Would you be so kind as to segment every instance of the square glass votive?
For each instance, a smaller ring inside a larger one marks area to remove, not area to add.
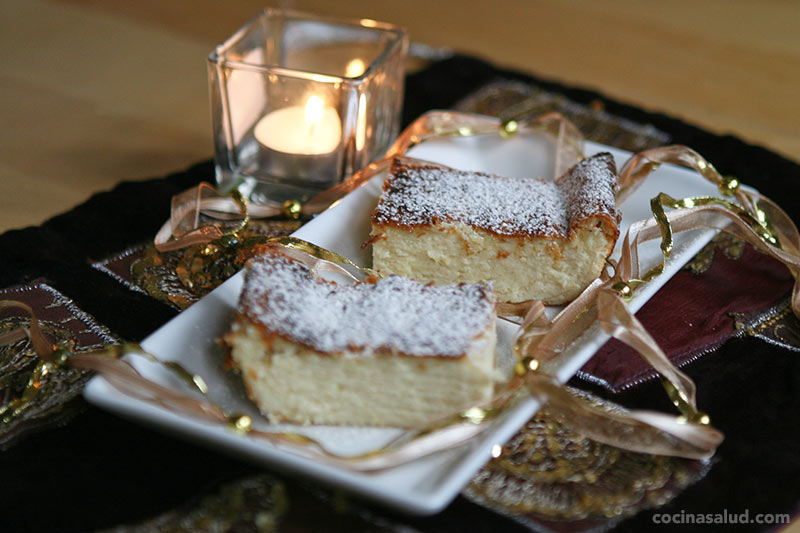
[[[291,11],[266,9],[239,30],[210,54],[208,63],[217,181],[222,188],[240,182],[240,190],[256,203],[303,201],[334,184],[378,158],[391,144],[399,132],[404,80],[404,66],[408,43],[406,31],[394,26],[365,19],[350,21],[325,18]]]

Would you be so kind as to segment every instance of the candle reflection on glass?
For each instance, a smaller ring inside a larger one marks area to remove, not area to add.
[[[345,68],[345,76],[349,78],[356,78],[362,75],[366,69],[366,64],[363,60],[359,58],[355,58],[348,62]]]
[[[359,97],[359,101],[356,128],[356,148],[359,152],[363,149],[366,139],[367,128],[366,127],[366,113],[367,109],[366,96],[363,92]]]

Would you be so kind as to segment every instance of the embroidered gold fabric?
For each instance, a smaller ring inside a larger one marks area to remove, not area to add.
[[[266,533],[279,531],[282,518],[289,508],[289,502],[285,484],[269,476],[263,475],[222,485],[217,491],[198,498],[186,505],[134,525],[123,526],[107,530],[106,533],[160,532],[195,531],[257,531]]]
[[[596,442],[574,432],[554,419],[545,408],[536,415],[503,447],[500,455],[488,463],[474,478],[463,494],[469,499],[535,527],[553,522],[580,521],[590,529],[605,529],[620,519],[644,509],[663,505],[686,487],[703,477],[710,468],[710,462],[634,453]],[[614,410],[612,406],[596,397],[570,388],[571,393],[590,401],[600,408]]]
[[[457,110],[497,117],[508,120],[540,115],[550,112],[558,112],[564,115],[579,129],[586,139],[635,152],[668,144],[671,139],[667,134],[650,125],[642,125],[613,115],[607,112],[602,101],[596,100],[589,105],[585,105],[574,102],[565,97],[519,81],[502,80],[487,85],[464,99],[455,106]]]
[[[141,258],[134,262],[130,268],[131,278],[129,282],[153,297],[180,309],[185,309],[230,277],[243,267],[247,258],[246,254],[229,254],[218,251],[210,257],[199,257],[206,245],[191,246],[185,249],[163,252],[158,252],[152,244],[148,244],[142,252]],[[303,222],[292,220],[253,220],[245,231],[243,240],[250,236],[281,236],[291,234],[301,226]]]
[[[790,300],[787,298],[772,308],[765,311],[754,317],[748,317],[740,313],[731,313],[734,319],[734,326],[739,334],[743,335],[752,336],[794,351],[800,351],[800,321],[793,313]]]
[[[24,337],[14,343],[0,346],[0,450],[9,448],[25,435],[38,430],[66,423],[79,410],[79,406],[70,401],[79,396],[91,373],[74,369],[67,369],[57,372],[41,372],[41,360],[36,354],[28,338]],[[73,302],[45,283],[35,283],[28,286],[0,290],[0,299],[13,298],[26,303],[36,310],[43,332],[56,342],[69,342],[77,353],[95,350],[106,344],[117,342],[116,338],[103,327],[95,323],[94,319],[79,309]],[[31,319],[22,313],[6,312],[0,315],[0,335],[29,325]],[[36,390],[36,396],[24,402],[17,401],[28,390]],[[29,388],[31,381],[35,382],[35,387]]]
[[[715,251],[719,249],[730,259],[734,260],[738,259],[742,256],[745,246],[745,242],[727,233],[721,232],[715,236],[712,240],[685,265],[684,269],[696,274],[701,274],[707,271],[710,267],[713,261]]]
[[[183,506],[138,523],[109,529],[103,533],[168,533],[188,531],[219,532],[244,532],[255,531],[265,533],[284,531],[318,531],[321,523],[326,523],[325,531],[350,532],[360,531],[413,533],[417,530],[379,515],[360,505],[351,503],[342,493],[323,490],[306,490],[267,474],[260,474],[223,484],[207,494],[200,496]]]

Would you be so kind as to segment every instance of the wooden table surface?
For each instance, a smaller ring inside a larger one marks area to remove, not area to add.
[[[265,5],[261,1],[161,0],[0,0],[0,221],[0,231],[38,223],[123,180],[159,176],[210,157],[213,153],[205,64],[207,53]],[[281,5],[318,13],[383,20],[406,27],[414,41],[469,52],[537,75],[597,90],[630,104],[665,112],[719,133],[733,133],[800,162],[800,104],[797,97],[800,80],[800,2],[695,0],[594,2],[590,0],[510,0],[503,2],[464,0],[345,1],[299,0]]]

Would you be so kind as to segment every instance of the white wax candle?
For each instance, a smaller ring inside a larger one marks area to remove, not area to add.
[[[308,155],[319,155],[333,152],[339,145],[341,137],[341,120],[335,109],[324,105],[322,99],[317,96],[311,96],[304,106],[293,106],[270,112],[257,123],[254,130],[254,135],[258,142],[275,151],[291,154]]]

